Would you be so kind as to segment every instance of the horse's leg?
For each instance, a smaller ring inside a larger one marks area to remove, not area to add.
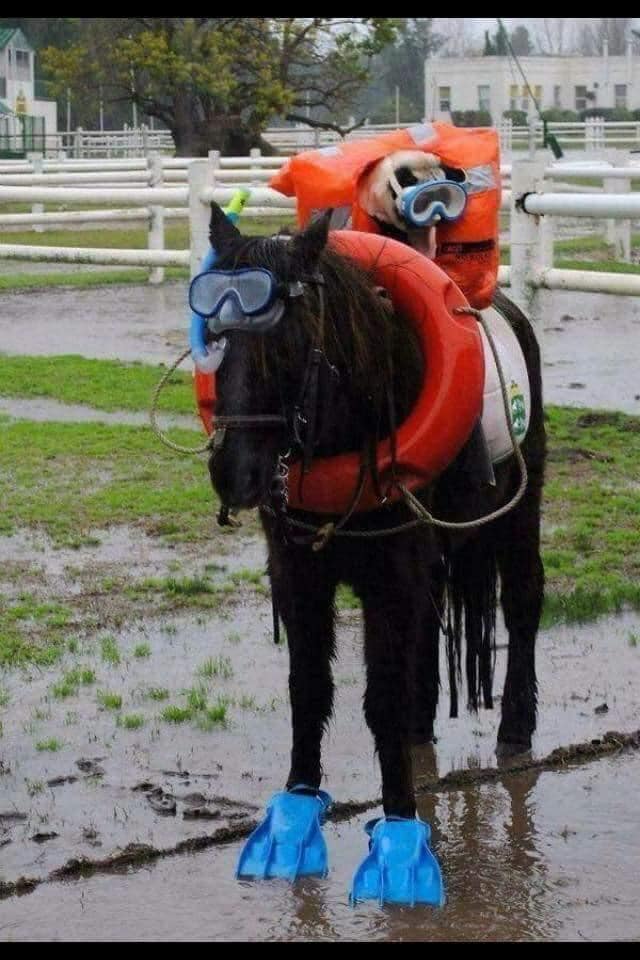
[[[416,745],[433,742],[433,730],[439,695],[439,651],[441,624],[444,614],[444,572],[441,562],[432,567],[423,613],[414,650],[413,681],[413,707],[411,731],[411,742]]]
[[[302,784],[316,789],[321,785],[321,740],[333,706],[333,684],[331,663],[335,650],[334,605],[335,581],[329,574],[328,566],[307,548],[298,549],[293,547],[270,560],[272,585],[280,614],[286,630],[290,657],[289,685],[292,716],[292,746],[290,771],[287,780],[287,788]]]
[[[544,573],[540,553],[540,509],[541,483],[531,476],[529,486],[524,497],[514,510],[501,520],[498,530],[497,561],[502,585],[501,600],[505,621],[509,636],[507,669],[502,702],[502,713],[498,736],[498,749],[501,754],[530,750],[532,735],[536,728],[537,684],[535,666],[535,643],[542,609],[544,590]]]
[[[383,807],[386,816],[413,818],[416,810],[410,750],[411,688],[409,677],[417,631],[414,609],[417,593],[407,589],[406,580],[392,576],[390,569],[385,577],[372,577],[371,588],[361,592],[365,627],[365,651],[367,682],[364,700],[365,717],[374,737],[382,774]]]

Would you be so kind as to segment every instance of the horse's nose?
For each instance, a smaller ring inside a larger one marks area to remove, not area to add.
[[[211,457],[209,466],[212,482],[222,501],[232,508],[252,508],[264,501],[267,495],[274,472],[274,468],[267,450],[263,446],[258,450],[250,450],[247,444],[238,438],[227,437],[222,449]]]

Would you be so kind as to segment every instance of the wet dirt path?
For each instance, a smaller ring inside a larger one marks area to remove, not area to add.
[[[126,285],[90,290],[50,290],[0,294],[0,350],[7,353],[44,355],[69,353],[101,358],[117,358],[125,361],[170,362],[186,346],[187,330],[186,287],[184,283],[171,283],[158,287]],[[635,298],[562,292],[542,293],[545,334],[544,349],[545,402],[619,410],[630,413],[640,414],[640,305]]]

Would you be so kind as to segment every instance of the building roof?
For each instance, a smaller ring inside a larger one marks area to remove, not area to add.
[[[13,39],[15,45],[22,49],[34,50],[22,31],[18,28],[0,28],[0,50],[2,49]]]

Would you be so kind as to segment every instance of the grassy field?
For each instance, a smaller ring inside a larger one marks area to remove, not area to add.
[[[152,599],[155,612],[184,607],[220,608],[240,589],[261,597],[265,589],[261,571],[250,569],[222,577],[214,564],[192,576],[181,568],[180,551],[208,543],[208,555],[227,551],[234,535],[215,526],[216,505],[203,459],[176,455],[161,446],[148,428],[88,423],[39,423],[0,417],[0,486],[3,490],[0,534],[9,535],[28,531],[44,533],[52,548],[100,549],[100,531],[125,527],[176,549],[174,572],[137,580],[128,574],[125,562],[112,576],[89,580],[88,596],[98,596],[117,618],[132,616]],[[548,407],[549,454],[543,516],[543,547],[547,581],[545,623],[590,619],[628,604],[640,608],[640,419],[621,414]],[[161,368],[74,357],[48,358],[0,357],[0,394],[13,398],[37,396],[84,404],[103,410],[145,410]],[[26,576],[24,564],[5,562],[0,569],[0,662],[28,659],[46,662],[58,655],[71,636],[95,626],[95,610],[80,597],[71,605],[69,597],[40,585],[15,592]],[[162,405],[167,412],[184,413],[194,409],[190,376],[176,375]],[[194,415],[194,430],[174,430],[175,439],[192,445],[202,438]],[[255,516],[244,521],[244,532],[256,533]],[[348,591],[341,591],[340,607],[352,607]]]

